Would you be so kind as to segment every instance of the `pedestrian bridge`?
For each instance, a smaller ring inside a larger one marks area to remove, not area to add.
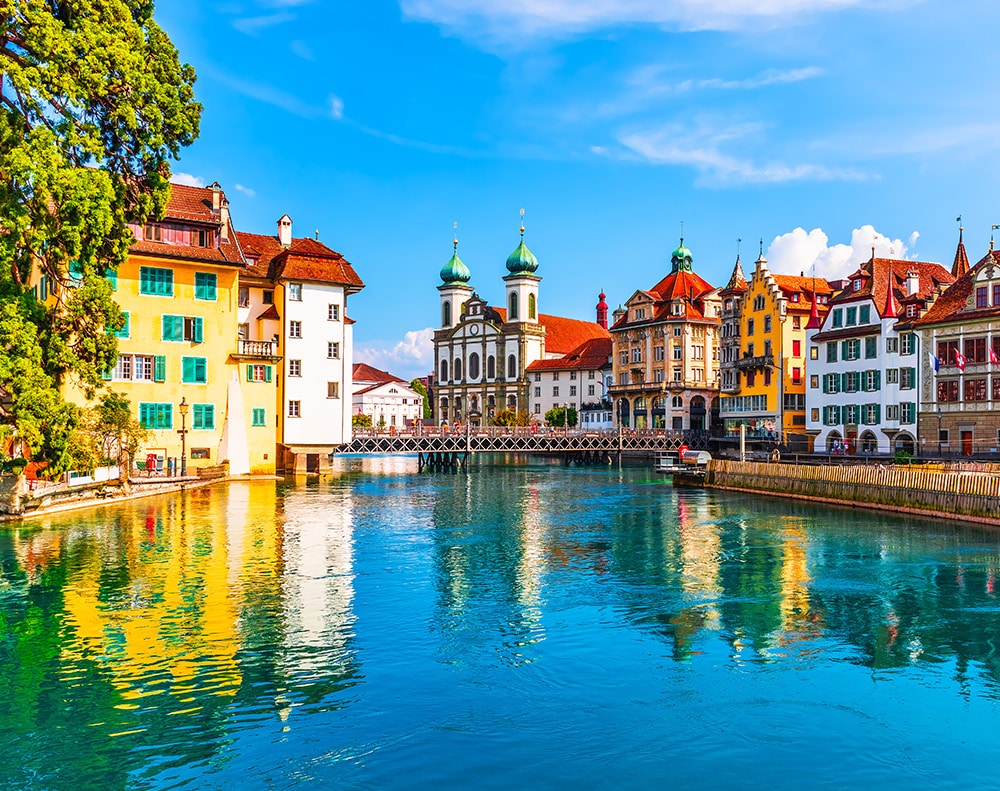
[[[474,452],[561,455],[567,460],[604,461],[619,459],[622,453],[653,453],[677,450],[683,443],[694,449],[707,448],[707,435],[687,436],[683,433],[660,430],[639,430],[619,429],[603,431],[588,431],[573,429],[517,427],[463,427],[460,431],[443,427],[418,427],[401,431],[355,430],[351,442],[337,449],[337,454],[417,454],[421,464],[428,463],[455,467]]]

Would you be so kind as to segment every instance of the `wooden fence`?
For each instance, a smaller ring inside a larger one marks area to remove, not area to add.
[[[992,466],[982,470],[947,470],[899,465],[814,466],[774,463],[711,460],[706,471],[705,486],[765,493],[913,513],[956,517],[1000,525],[1000,473]]]

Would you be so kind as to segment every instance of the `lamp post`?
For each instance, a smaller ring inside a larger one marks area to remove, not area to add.
[[[941,458],[942,456],[942,411],[940,405],[937,408],[938,434],[938,457]]]
[[[181,436],[182,448],[181,465],[180,476],[186,477],[186,416],[189,409],[189,405],[183,396],[179,406],[179,412],[181,416],[182,426],[178,432]]]

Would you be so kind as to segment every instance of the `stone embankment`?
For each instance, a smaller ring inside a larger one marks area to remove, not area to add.
[[[710,488],[775,495],[863,508],[869,508],[934,517],[949,518],[1000,526],[1000,469],[994,465],[963,465],[959,467],[888,465],[813,466],[779,463],[745,462],[715,459],[707,465],[704,485]]]
[[[24,518],[133,499],[207,485],[228,478],[228,463],[217,467],[199,468],[196,475],[169,477],[162,476],[138,477],[80,483],[73,479],[59,483],[32,481],[22,476],[0,476],[0,521]]]

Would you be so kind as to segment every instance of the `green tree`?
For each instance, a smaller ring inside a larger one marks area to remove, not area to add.
[[[359,413],[352,416],[352,427],[356,429],[370,429],[372,426],[372,418],[368,415]]]
[[[89,410],[84,426],[84,431],[88,434],[95,449],[98,464],[115,463],[124,470],[129,470],[141,446],[149,438],[149,433],[133,415],[130,402],[126,397],[112,390],[103,394],[96,408]]]
[[[568,425],[571,427],[576,427],[578,418],[577,411],[574,407],[564,407],[559,406],[549,409],[545,414],[545,420],[550,426],[561,427]]]
[[[525,411],[516,411],[510,408],[505,408],[496,413],[492,420],[492,424],[496,426],[528,426],[532,423],[531,415]]]
[[[80,413],[62,402],[58,388],[71,376],[91,395],[101,384],[101,373],[113,366],[117,352],[114,331],[122,327],[123,317],[114,301],[111,281],[134,240],[127,224],[161,216],[169,196],[169,161],[197,137],[201,108],[193,96],[194,71],[179,62],[176,49],[154,20],[151,0],[0,0],[0,302],[5,307],[0,323],[20,326],[27,335],[21,346],[39,370],[30,375],[14,364],[0,379],[0,389],[8,396],[34,386],[37,405],[20,402],[0,415],[0,421],[28,441],[36,458],[60,467]],[[30,286],[33,274],[45,277],[50,298],[43,304]]]
[[[422,396],[422,415],[425,420],[431,418],[431,409],[426,388],[420,380],[415,378],[410,383],[410,388]]]

